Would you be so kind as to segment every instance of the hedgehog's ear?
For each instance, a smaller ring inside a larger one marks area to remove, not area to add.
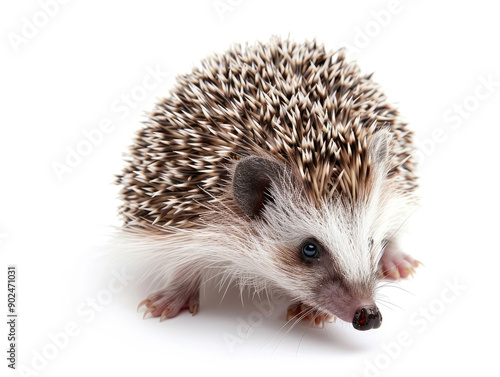
[[[390,130],[384,128],[374,133],[370,141],[369,148],[370,158],[373,164],[378,168],[386,169],[389,168],[390,156],[391,145],[393,136]]]
[[[254,218],[259,217],[266,201],[271,200],[269,189],[273,180],[277,178],[282,170],[282,166],[276,162],[260,157],[252,156],[241,159],[237,162],[233,177],[232,189],[234,198],[242,212],[248,216]]]

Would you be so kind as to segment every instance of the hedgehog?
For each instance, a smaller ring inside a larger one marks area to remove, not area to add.
[[[172,318],[185,309],[196,315],[199,307],[200,287],[208,280],[218,277],[220,284],[235,284],[242,289],[285,295],[290,301],[287,317],[319,324],[338,318],[352,324],[355,329],[366,330],[380,327],[383,318],[375,302],[383,279],[395,280],[412,275],[420,263],[400,250],[398,231],[417,205],[413,133],[370,74],[362,74],[356,62],[347,60],[345,48],[329,51],[315,40],[300,43],[275,37],[266,43],[234,45],[226,52],[208,57],[189,73],[178,76],[174,88],[156,105],[136,135],[122,171],[117,177],[122,203],[119,211],[123,220],[120,235],[120,249],[145,267],[156,288],[138,307],[145,306],[144,318],[150,313],[161,320]]]

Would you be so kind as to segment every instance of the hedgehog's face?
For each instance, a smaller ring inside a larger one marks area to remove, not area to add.
[[[382,200],[382,194],[373,187],[373,197],[354,203],[339,198],[329,201],[314,202],[309,199],[305,190],[293,173],[277,162],[259,157],[249,157],[239,161],[233,174],[233,195],[239,207],[251,220],[252,225],[249,237],[251,265],[254,269],[253,273],[271,281],[295,299],[322,313],[334,315],[347,322],[352,322],[355,328],[362,330],[380,327],[382,317],[375,303],[375,296],[378,277],[378,261],[391,229],[386,219],[388,215],[384,210],[387,206],[386,199]],[[387,187],[383,187],[384,198],[391,197]]]

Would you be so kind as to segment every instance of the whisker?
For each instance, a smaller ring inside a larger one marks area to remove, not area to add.
[[[258,321],[264,317],[266,317],[272,313],[273,311],[273,309],[271,309],[271,310],[263,314],[253,321],[247,329],[244,340],[246,340],[248,335],[249,331],[254,324]]]
[[[396,282],[388,282],[383,286],[386,287],[393,288],[397,288],[415,297],[416,297],[416,295],[408,290],[402,287]]]
[[[405,219],[402,223],[387,240],[388,241],[390,241],[394,236],[403,226],[407,221],[417,210],[421,208],[421,206],[417,207],[405,218]]]
[[[385,240],[385,243],[381,250],[379,255],[377,259],[377,264],[379,263],[385,251],[385,249],[391,239],[401,230],[404,225],[408,220],[417,210],[421,208],[421,206],[418,206],[409,214],[401,224],[393,233],[389,238]],[[399,253],[403,250],[400,250],[396,253]]]
[[[311,326],[307,326],[299,341],[296,352],[296,357],[298,356],[298,352],[301,344],[307,332]],[[313,318],[312,323],[315,323],[316,318],[322,314],[319,311],[318,314]]]
[[[281,343],[292,329],[304,318],[308,315],[314,311],[314,310],[315,309],[311,308],[307,310],[306,310],[302,316],[296,320],[283,336],[280,341],[276,346],[273,352],[274,353],[277,349]],[[287,322],[287,323],[291,321],[291,320]],[[298,316],[300,314],[299,312]]]
[[[381,303],[383,305],[387,308],[391,310],[394,310],[393,306],[401,310],[403,309],[399,306],[391,302],[386,300],[378,299],[377,302]],[[393,305],[392,306],[388,306],[391,305]]]
[[[276,337],[288,324],[301,314],[302,314],[302,311],[291,318],[283,324],[279,330],[265,343],[261,346],[257,352],[257,353],[259,352]],[[286,334],[285,335],[286,337]]]

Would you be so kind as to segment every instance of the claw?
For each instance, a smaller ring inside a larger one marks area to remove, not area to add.
[[[379,262],[379,271],[380,279],[395,280],[408,278],[413,276],[417,269],[422,263],[409,255],[401,251],[397,245],[390,242],[386,247],[384,252]]]
[[[148,314],[154,312],[156,310],[156,306],[152,305],[144,312],[143,318],[144,320],[147,315]]]
[[[301,316],[310,308],[300,303],[296,304],[290,306],[287,311],[286,322],[290,321],[290,320],[299,318],[303,321],[308,321],[310,327],[324,328],[325,324],[325,321],[331,322],[334,317],[336,321],[336,317],[326,314],[319,314],[315,311],[310,313],[303,317]]]
[[[391,272],[386,273],[386,276],[395,280],[397,280],[401,277],[398,269],[396,268],[395,268],[390,271]]]
[[[196,313],[197,315],[199,304],[197,303],[193,304],[190,304],[189,307],[189,312],[192,313],[193,317]]]
[[[138,312],[140,308],[144,305],[146,305],[148,308],[151,303],[151,300],[147,299],[143,299],[145,300],[142,300],[139,304],[137,308],[137,310]]]
[[[415,271],[413,267],[402,267],[400,271],[399,270],[400,276],[401,278],[405,278],[409,276],[412,276]]]
[[[418,260],[415,260],[415,258],[412,262],[413,268],[411,270],[410,274],[413,279],[413,276],[416,272],[416,270],[420,265],[425,266],[423,263]]]
[[[173,318],[180,312],[187,309],[194,315],[198,312],[199,299],[199,295],[198,291],[190,292],[186,292],[181,290],[173,291],[165,290],[150,295],[145,299],[139,303],[137,310],[138,310],[144,305],[148,306],[143,314],[144,320],[150,312],[153,317],[159,317],[160,321],[162,321],[168,318]]]
[[[170,305],[165,308],[165,309],[162,313],[160,318],[160,322],[161,322],[168,317],[168,316],[173,310],[173,309]]]
[[[324,328],[324,317],[320,315],[314,319],[314,327],[320,328]]]
[[[291,319],[292,319],[298,315],[301,311],[301,305],[299,304],[295,305],[293,305],[288,308],[287,313],[286,321],[288,321]]]

